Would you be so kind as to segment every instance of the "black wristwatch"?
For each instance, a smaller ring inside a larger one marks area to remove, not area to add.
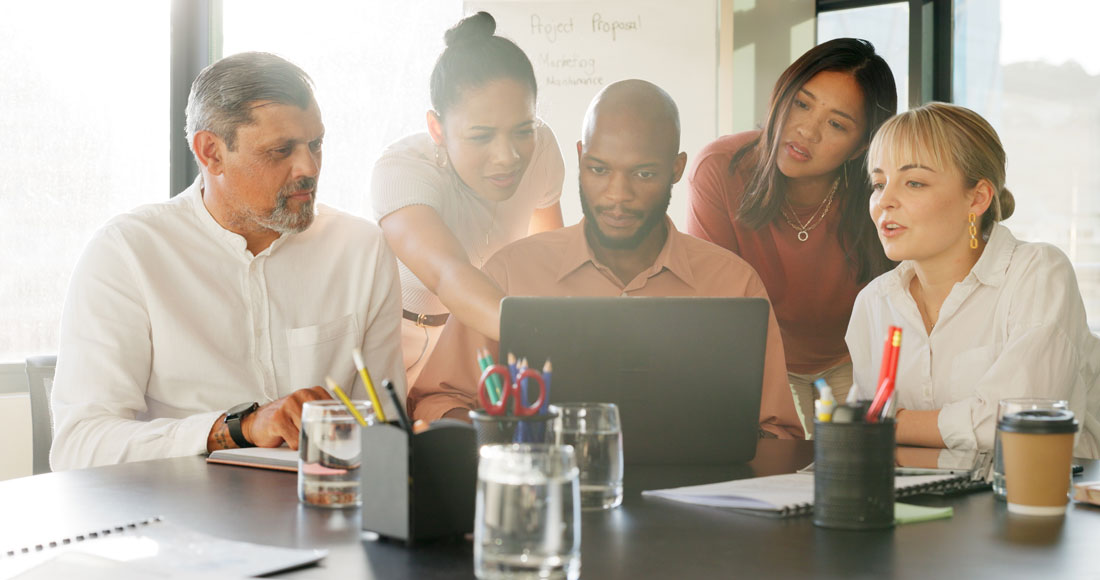
[[[245,438],[241,425],[241,421],[248,415],[260,407],[259,402],[251,402],[237,405],[227,411],[224,421],[228,428],[231,437],[238,447],[245,448],[256,446]]]

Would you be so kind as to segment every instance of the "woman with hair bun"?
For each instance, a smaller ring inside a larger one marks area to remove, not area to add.
[[[488,13],[480,12],[462,20],[444,34],[446,47],[438,58],[431,76],[431,109],[427,114],[427,132],[410,135],[389,146],[375,165],[371,185],[372,210],[399,262],[404,312],[402,339],[409,386],[413,384],[450,314],[494,340],[499,338],[499,303],[504,293],[478,269],[499,248],[529,234],[563,226],[559,201],[564,175],[564,163],[554,133],[535,116],[537,87],[532,65],[521,49],[511,41],[495,34],[496,21]]]
[[[981,116],[961,106],[935,102],[888,119],[872,140],[867,160],[873,187],[869,211],[887,256],[902,263],[873,281],[858,295],[846,339],[854,366],[855,383],[849,398],[870,399],[875,391],[885,331],[892,324],[903,331],[894,398],[897,404],[897,443],[942,448],[992,448],[999,399],[1034,396],[1067,400],[1081,426],[1075,445],[1075,456],[1100,458],[1100,339],[1090,333],[1072,264],[1062,252],[1049,244],[1019,242],[1001,222],[1013,214],[1013,196],[1005,187],[1005,153],[996,132]]]

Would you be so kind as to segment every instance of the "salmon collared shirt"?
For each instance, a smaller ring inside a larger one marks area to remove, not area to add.
[[[666,218],[668,237],[653,265],[625,283],[617,278],[610,268],[598,261],[586,238],[583,221],[573,226],[539,234],[516,241],[503,248],[485,263],[483,270],[509,296],[611,297],[616,296],[679,297],[768,297],[763,283],[750,265],[732,253],[713,244],[682,233]],[[479,372],[472,355],[479,346],[496,353],[500,346],[451,317],[445,326],[437,346],[409,394],[408,409],[413,419],[431,421],[441,417],[452,409],[473,409],[478,406],[476,391]],[[804,438],[787,379],[782,343],[774,314],[770,310],[760,413],[760,429],[780,438]]]

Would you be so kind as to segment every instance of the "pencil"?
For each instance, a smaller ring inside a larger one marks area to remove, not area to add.
[[[355,364],[366,387],[367,393],[374,409],[375,416],[382,422],[386,422],[386,417],[370,376],[363,359],[361,351],[358,347],[353,349],[352,353]]]
[[[397,419],[400,427],[406,431],[409,435],[413,435],[412,426],[400,402],[394,386],[390,380],[387,379],[383,381],[383,387],[388,391],[397,411]]]
[[[349,411],[359,424],[360,426],[365,427],[367,426],[367,422],[355,407],[351,401],[335,381],[330,377],[326,376],[326,382],[328,386]]]
[[[549,357],[545,362],[543,366],[542,377],[543,375],[545,389],[544,398],[539,411],[540,414],[546,414],[550,398],[551,388],[552,365]]]

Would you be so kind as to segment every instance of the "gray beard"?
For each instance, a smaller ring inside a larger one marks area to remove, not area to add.
[[[283,234],[299,233],[306,230],[312,223],[315,216],[313,200],[302,204],[297,211],[290,210],[288,203],[289,196],[292,192],[304,189],[315,189],[317,178],[303,177],[297,181],[286,185],[277,194],[276,206],[266,215],[260,215],[250,210],[248,217],[251,222],[263,228]]]

